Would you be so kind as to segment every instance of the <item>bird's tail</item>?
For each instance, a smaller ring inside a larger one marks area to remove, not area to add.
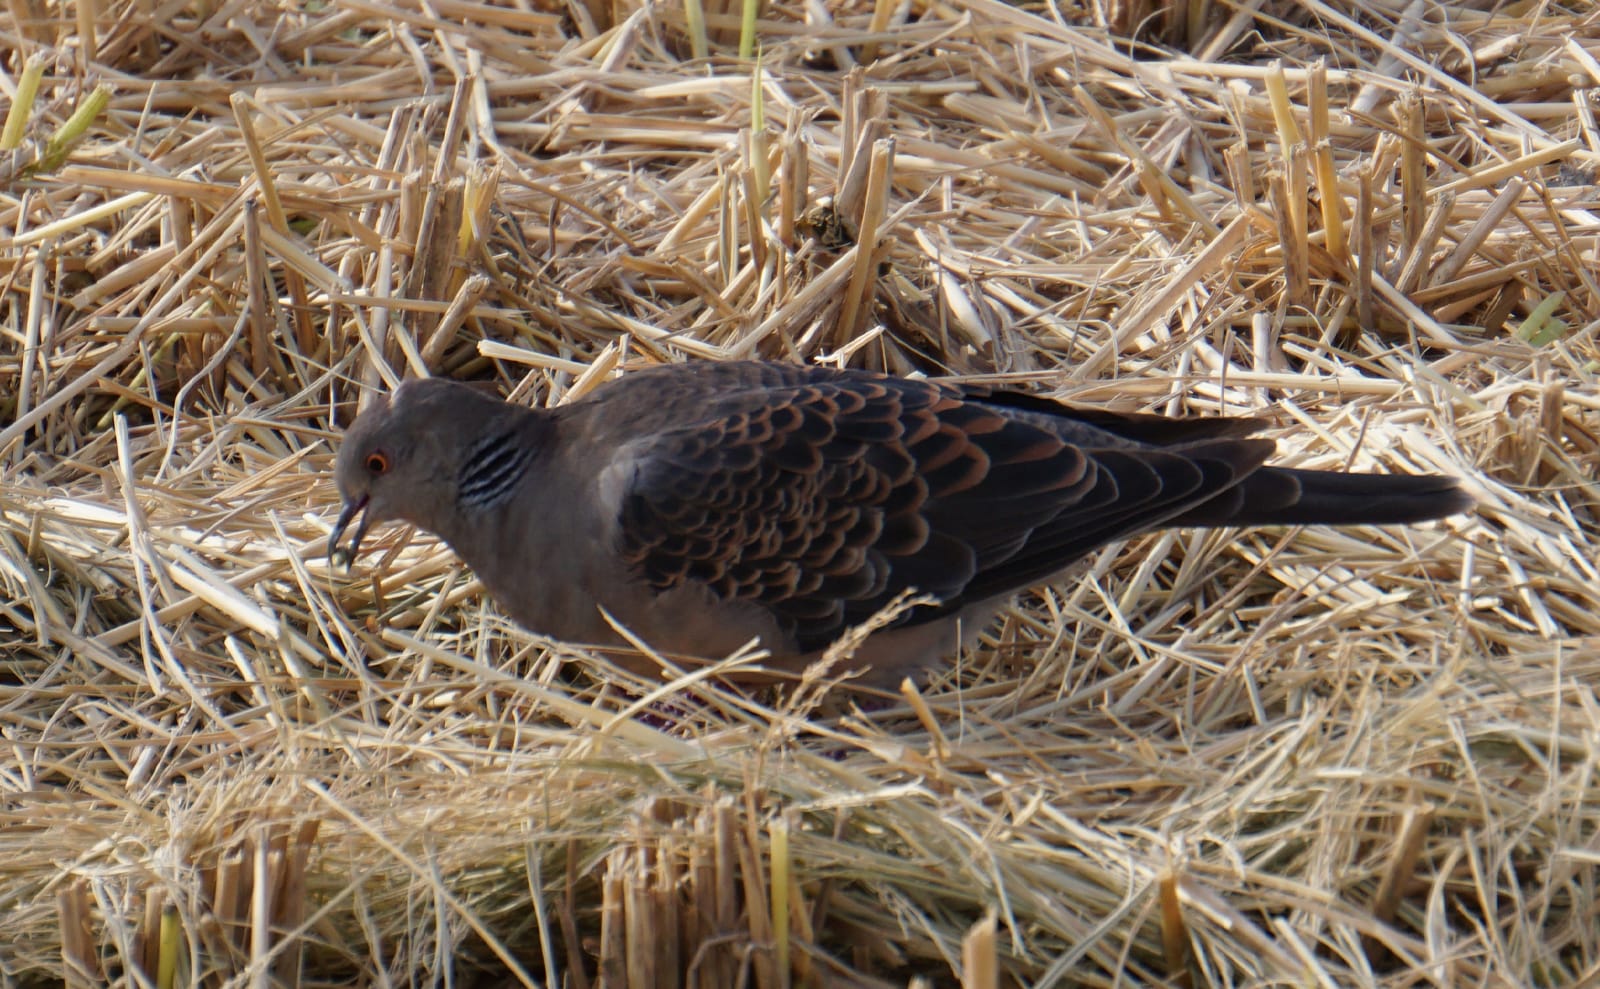
[[[1476,501],[1462,489],[1454,478],[1439,476],[1378,475],[1263,467],[1249,474],[1244,481],[1195,506],[1170,523],[1176,525],[1205,526],[1405,524],[1440,518],[1468,510]]]

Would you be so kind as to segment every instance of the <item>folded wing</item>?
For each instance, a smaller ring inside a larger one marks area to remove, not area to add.
[[[1238,485],[1257,470],[1273,449],[1272,442],[1240,437],[1257,424],[1235,420],[1172,420],[1093,413],[1079,419],[1049,400],[912,380],[858,375],[812,376],[803,381],[720,392],[693,423],[662,431],[629,451],[634,472],[620,503],[622,553],[642,577],[661,590],[699,581],[725,600],[746,601],[768,609],[804,649],[820,648],[909,589],[930,594],[942,603],[901,616],[904,623],[927,621],[1042,580],[1110,541],[1173,521]],[[1181,423],[1175,445],[1157,445],[1159,423]]]

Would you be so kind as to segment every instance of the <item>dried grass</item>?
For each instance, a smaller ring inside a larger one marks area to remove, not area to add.
[[[736,59],[743,16],[727,3],[572,3],[522,11],[454,0],[344,0],[331,6],[14,2],[0,28],[10,112],[0,195],[0,734],[0,971],[8,984],[439,984],[473,976],[528,985],[1579,985],[1600,977],[1596,865],[1600,860],[1600,590],[1597,197],[1600,16],[1587,4],[1294,2],[1010,6],[994,1],[767,6],[746,30],[760,61]],[[526,401],[559,402],[632,364],[754,355],[985,375],[1077,399],[1200,414],[1270,407],[1287,462],[1462,474],[1483,502],[1477,516],[1413,528],[1169,533],[1104,552],[1081,579],[1029,596],[959,669],[862,714],[821,678],[780,697],[741,695],[698,676],[664,686],[628,682],[602,661],[506,627],[437,543],[386,530],[352,578],[329,572],[330,441],[363,392],[423,371],[493,379]],[[97,84],[109,100],[67,124]]]

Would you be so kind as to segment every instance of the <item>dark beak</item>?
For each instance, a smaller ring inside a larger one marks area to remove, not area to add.
[[[363,515],[362,521],[357,527],[348,547],[340,547],[340,541],[355,516],[366,508],[369,499],[368,495],[363,494],[357,499],[345,501],[343,508],[333,527],[327,542],[329,560],[336,566],[348,567],[359,551],[359,547],[371,521],[370,515]]]

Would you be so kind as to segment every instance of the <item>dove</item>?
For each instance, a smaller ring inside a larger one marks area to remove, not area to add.
[[[664,655],[715,660],[760,639],[768,674],[793,675],[905,592],[926,596],[865,638],[845,661],[863,686],[888,686],[957,654],[1019,591],[1052,580],[1109,543],[1168,527],[1410,524],[1467,511],[1475,502],[1454,478],[1306,470],[1268,465],[1276,447],[1256,417],[1175,417],[1084,408],[980,383],[903,378],[865,371],[758,361],[674,363],[630,371],[571,404],[539,410],[501,401],[471,385],[438,378],[409,380],[365,409],[344,434],[334,476],[343,505],[327,544],[335,563],[353,560],[370,525],[406,521],[439,536],[469,565],[505,614],[532,632],[575,643],[625,647],[619,625]],[[636,670],[655,667],[643,657],[622,662]],[[348,547],[340,543],[359,514]]]

